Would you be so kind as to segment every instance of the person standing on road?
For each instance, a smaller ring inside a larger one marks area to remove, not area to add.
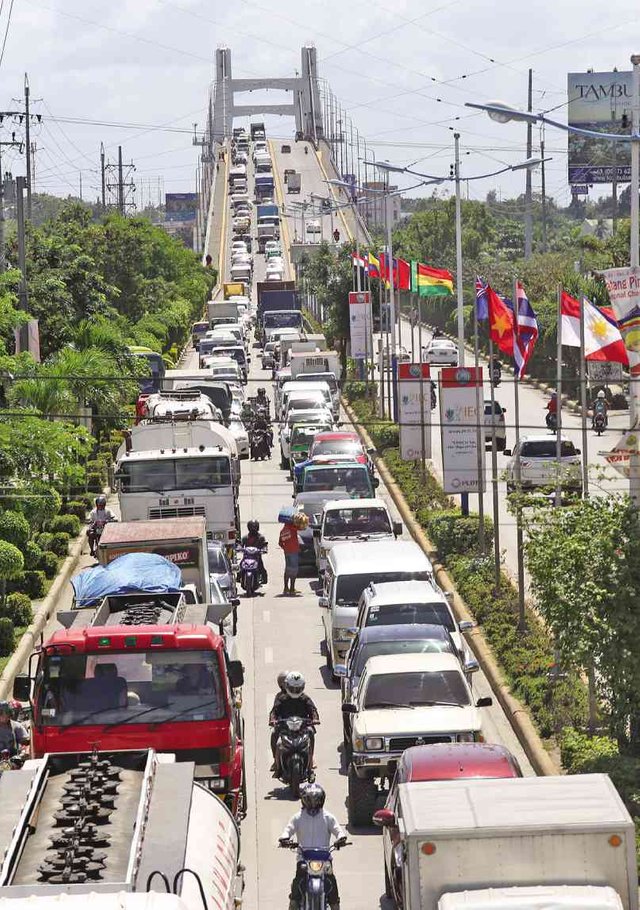
[[[285,558],[284,585],[283,595],[295,595],[299,593],[295,588],[295,583],[298,573],[300,544],[297,527],[292,523],[285,523],[279,535],[279,546],[283,550]]]
[[[21,752],[26,752],[29,742],[29,735],[24,726],[16,721],[12,718],[13,710],[12,705],[6,701],[0,701],[0,752],[8,752],[12,756],[18,755]]]

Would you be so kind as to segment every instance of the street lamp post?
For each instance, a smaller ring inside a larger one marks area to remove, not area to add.
[[[455,183],[455,234],[456,256],[457,312],[458,356],[459,365],[464,367],[465,359],[464,328],[464,306],[462,260],[462,239],[460,161],[459,147],[460,133],[454,133],[455,151],[454,177]]]

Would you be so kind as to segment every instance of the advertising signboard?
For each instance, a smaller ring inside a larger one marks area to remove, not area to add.
[[[449,367],[441,369],[439,387],[443,475],[444,492],[457,494],[485,492],[484,473],[478,478],[478,420],[484,421],[484,409],[482,387],[482,368]]]
[[[398,364],[398,394],[400,450],[402,460],[419,460],[431,458],[431,393],[430,364],[411,363],[403,362]]]
[[[591,382],[609,384],[622,382],[623,376],[623,367],[622,363],[598,361],[587,361],[588,377]]]
[[[198,202],[198,193],[167,193],[165,196],[165,220],[172,222],[182,222],[195,221]]]
[[[570,126],[602,132],[621,134],[630,134],[632,91],[632,71],[596,73],[569,73],[567,117]],[[631,173],[630,154],[630,143],[598,139],[568,132],[568,179],[570,184],[612,183],[614,178],[620,182],[629,182]]]
[[[356,291],[349,293],[350,349],[352,358],[359,359],[372,358],[372,317],[371,296],[369,291]]]

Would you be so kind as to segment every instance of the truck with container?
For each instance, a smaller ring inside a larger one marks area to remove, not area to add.
[[[258,250],[263,254],[267,241],[277,241],[280,237],[280,217],[278,205],[272,202],[259,204],[256,207],[257,231]],[[256,181],[256,196],[259,191],[259,186],[263,186],[270,178],[271,184],[271,193],[265,193],[259,198],[267,198],[271,199],[273,196],[273,177],[268,178],[264,176],[257,175],[255,179]]]
[[[287,185],[287,194],[300,194],[301,190],[301,174],[296,172],[288,174]]]
[[[247,290],[243,282],[225,282],[223,285],[223,297],[226,302],[230,298],[240,296],[246,296]]]
[[[213,329],[216,325],[235,324],[239,322],[238,308],[237,301],[230,299],[222,301],[214,300],[207,302],[207,314],[210,326]],[[245,282],[237,282],[246,288]]]
[[[227,423],[230,417],[233,394],[227,382],[213,380],[210,373],[207,369],[201,370],[197,369],[179,370],[167,370],[163,382],[163,391],[197,390],[209,397],[212,402],[222,413],[224,422]],[[141,414],[141,419],[147,415]]]
[[[266,135],[264,122],[255,121],[250,124],[250,133],[252,141],[259,140],[264,140]]]
[[[54,910],[64,905],[67,910],[85,910],[88,902],[97,910],[238,910],[242,899],[242,868],[240,864],[240,835],[237,820],[218,797],[194,778],[193,765],[144,746],[126,751],[98,751],[74,749],[71,753],[45,755],[0,778],[0,797],[3,809],[0,830],[0,906],[17,910]]]
[[[186,421],[166,423],[141,423],[131,428],[116,454],[115,477],[122,521],[144,521],[171,518],[201,516],[205,518],[208,536],[221,541],[229,548],[234,547],[240,527],[238,498],[240,479],[240,468],[234,435],[225,427],[211,421],[196,422]]]
[[[90,567],[73,578],[74,608],[56,614],[59,626],[31,657],[28,674],[15,678],[14,696],[31,702],[31,747],[35,758],[53,752],[147,748],[151,746],[161,752],[174,752],[178,761],[194,762],[196,776],[227,800],[234,814],[243,810],[244,760],[242,721],[239,708],[243,674],[242,664],[230,658],[224,621],[235,609],[233,600],[218,599],[212,603],[195,603],[192,588],[184,585],[181,569],[162,556],[150,553],[125,553],[106,566]]]
[[[306,373],[333,373],[338,381],[342,374],[342,368],[339,353],[334,351],[315,351],[311,352],[300,352],[292,353],[290,359],[291,374],[292,378],[297,378],[298,375]]]
[[[374,815],[374,822],[383,829],[386,893],[407,910],[572,910],[638,910],[638,889],[634,823],[610,779],[602,773],[571,776],[526,777],[507,779],[466,779],[399,783],[392,802]]]

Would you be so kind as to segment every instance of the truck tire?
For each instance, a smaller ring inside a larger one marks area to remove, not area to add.
[[[377,787],[373,780],[366,778],[359,778],[351,765],[348,772],[348,799],[347,803],[349,823],[357,827],[363,827],[371,825],[374,811],[376,806],[378,791]]]

